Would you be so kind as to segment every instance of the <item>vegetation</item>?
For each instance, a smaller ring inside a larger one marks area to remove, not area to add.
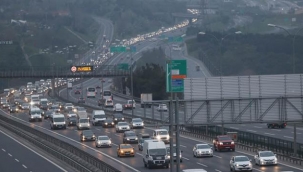
[[[297,36],[295,42],[295,54],[293,54],[292,44],[293,38],[292,36],[288,36],[273,34],[264,35],[258,34],[249,34],[233,35],[232,33],[222,41],[222,37],[228,33],[223,34],[216,32],[208,32],[204,35],[197,35],[198,38],[187,41],[188,52],[193,56],[202,60],[213,74],[220,75],[220,71],[224,75],[249,75],[272,74],[279,74],[292,73],[293,69],[293,56],[295,59],[295,63],[296,73],[302,73],[303,69],[299,66],[302,66],[303,62],[301,55],[303,54],[303,49],[299,48],[303,45],[303,36]],[[213,37],[219,38],[218,40]]]

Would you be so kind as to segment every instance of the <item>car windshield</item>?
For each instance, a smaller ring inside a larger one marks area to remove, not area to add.
[[[120,145],[121,149],[128,149],[133,147],[130,145],[121,145],[121,147]]]
[[[112,100],[107,100],[107,103],[111,104],[112,102],[113,104]]]
[[[76,121],[77,118],[73,116],[74,117],[69,117],[69,121],[70,120]]]
[[[211,147],[208,145],[199,145],[198,144],[197,149],[207,149]]]
[[[50,108],[55,109],[59,108],[59,105],[54,105]]]
[[[111,92],[109,91],[104,91],[103,94],[105,96],[111,96]]]
[[[95,115],[94,118],[106,118],[106,116],[104,115]]]
[[[275,156],[273,152],[260,152],[260,156],[262,157],[266,157]]]
[[[66,103],[65,106],[74,106],[70,103]]]
[[[149,149],[149,154],[152,155],[166,155],[167,151],[166,153],[166,149]]]
[[[133,122],[142,122],[142,119],[133,119]]]
[[[115,114],[114,117],[117,118],[121,118],[124,117],[120,114]]]
[[[87,119],[81,119],[80,118],[79,123],[88,123],[90,121]]]
[[[108,123],[112,122],[112,120],[108,119],[104,121]]]
[[[127,137],[128,136],[136,136],[136,134],[132,132],[128,132],[130,133],[125,133]]]
[[[29,106],[29,104],[27,103],[23,103],[22,106]]]
[[[40,104],[45,105],[47,104],[47,101],[41,101]]]
[[[218,139],[223,141],[226,140],[231,140],[231,138],[227,137],[218,137]]]
[[[99,135],[98,140],[108,140],[110,139],[106,136],[100,136]]]
[[[120,123],[122,122],[118,123],[119,126],[127,125],[129,125],[125,122]]]
[[[83,133],[85,135],[93,135],[93,132],[90,130],[84,130]]]
[[[41,113],[40,110],[33,110],[32,109],[31,114],[40,114]]]
[[[86,110],[84,107],[80,107],[76,110],[81,111],[86,111]]]
[[[238,162],[249,161],[248,157],[244,156],[238,156],[240,157],[236,157],[234,158],[235,162]]]
[[[160,135],[167,135],[169,133],[166,131],[158,131],[157,134]]]
[[[65,121],[64,117],[60,117],[58,118],[53,118],[53,121],[56,122],[64,122]]]

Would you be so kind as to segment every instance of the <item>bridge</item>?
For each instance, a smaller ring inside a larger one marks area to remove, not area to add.
[[[202,6],[198,4],[194,5],[195,4],[189,4],[191,5],[186,5],[187,9],[201,9],[202,7]],[[218,7],[216,6],[207,6],[208,7],[203,9],[205,10],[210,9],[218,9]]]
[[[17,68],[5,67],[0,67],[0,78],[51,78],[55,77],[60,78],[72,78],[105,77],[113,77],[126,76],[130,76],[130,71],[129,69],[121,68],[121,66],[117,65],[103,65],[101,66],[90,66],[92,70],[91,71],[77,72],[72,72],[71,69],[72,66],[34,66],[31,68],[22,67],[15,69]]]

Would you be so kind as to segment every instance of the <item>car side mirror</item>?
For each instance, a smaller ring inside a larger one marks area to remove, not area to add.
[[[146,158],[150,157],[148,156],[150,155],[146,155]]]

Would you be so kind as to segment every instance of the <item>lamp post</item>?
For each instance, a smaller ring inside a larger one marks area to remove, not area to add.
[[[134,118],[134,110],[133,105],[134,101],[133,103],[134,99],[133,94],[133,57],[131,57],[130,61],[131,59],[131,91],[132,105],[132,118]]]
[[[221,40],[220,40],[214,35],[209,33],[201,32],[197,33],[200,35],[209,35],[216,39],[216,40],[219,44],[219,51],[221,56],[219,64],[220,66],[220,75],[222,75],[223,74],[222,69],[222,65],[223,55],[222,48],[223,40],[230,35],[235,34],[242,34],[242,32],[240,31],[235,31],[237,32],[233,32],[226,35],[221,38]]]

